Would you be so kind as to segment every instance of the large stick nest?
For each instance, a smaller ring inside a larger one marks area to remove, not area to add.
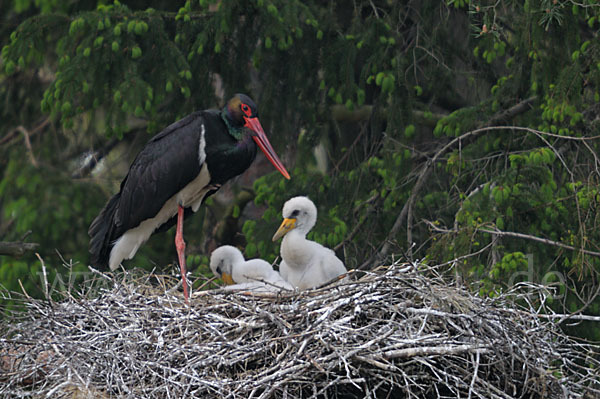
[[[211,397],[227,398],[381,397],[556,398],[598,395],[598,360],[594,358],[597,348],[568,338],[532,305],[531,295],[545,295],[542,288],[529,286],[526,295],[513,292],[493,299],[476,297],[463,289],[448,285],[432,268],[402,263],[367,273],[360,278],[309,291],[260,296],[216,290],[195,293],[188,307],[179,293],[167,289],[175,284],[168,277],[130,272],[112,277],[99,275],[76,298],[67,293],[62,300],[36,300],[24,295],[20,298],[27,311],[13,314],[0,325],[0,394],[9,397],[133,397],[158,398]]]

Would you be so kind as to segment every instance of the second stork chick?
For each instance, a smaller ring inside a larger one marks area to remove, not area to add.
[[[240,250],[232,246],[224,245],[214,250],[211,255],[210,262],[210,268],[215,275],[221,278],[226,284],[230,284],[225,288],[233,290],[245,290],[263,292],[269,292],[278,291],[282,289],[293,290],[293,286],[282,278],[280,274],[272,268],[271,264],[261,259],[257,259],[245,260]]]

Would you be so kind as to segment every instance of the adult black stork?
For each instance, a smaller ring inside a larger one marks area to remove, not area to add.
[[[185,301],[189,299],[185,260],[185,243],[183,239],[183,217],[198,210],[204,199],[218,190],[222,184],[244,172],[256,158],[257,144],[273,165],[289,180],[289,175],[273,149],[259,121],[257,106],[247,95],[237,94],[230,99],[222,110],[210,110],[198,111],[170,125],[151,139],[138,154],[121,184],[120,191],[111,198],[89,227],[91,264],[97,267],[109,267],[114,271],[124,259],[131,259],[140,247],[154,232],[166,230],[177,223],[175,242],[181,271]]]

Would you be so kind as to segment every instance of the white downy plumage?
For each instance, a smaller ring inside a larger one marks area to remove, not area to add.
[[[343,263],[331,249],[324,247],[320,244],[306,239],[307,234],[315,224],[317,219],[317,208],[309,198],[302,196],[289,199],[284,205],[282,213],[284,220],[273,237],[273,241],[283,237],[280,252],[282,259],[279,269],[282,277],[295,287],[301,289],[307,289],[320,286],[347,272]]]
[[[233,246],[225,245],[214,250],[211,255],[210,263],[210,267],[214,275],[221,277],[228,285],[225,289],[236,290],[246,290],[258,292],[271,292],[278,291],[282,289],[292,290],[295,288],[284,280],[279,273],[272,268],[271,264],[261,259],[257,259],[245,260],[241,252]]]

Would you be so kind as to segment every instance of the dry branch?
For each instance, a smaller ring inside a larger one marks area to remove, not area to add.
[[[547,292],[529,285],[527,293],[512,292],[494,299],[481,298],[451,286],[431,266],[397,264],[366,273],[359,279],[341,282],[315,290],[256,296],[222,290],[195,292],[188,307],[180,294],[166,291],[175,284],[172,278],[133,272],[111,276],[94,272],[77,299],[66,293],[61,300],[39,300],[11,294],[26,311],[12,314],[0,324],[0,397],[129,397],[162,398],[175,397],[286,398],[399,397],[560,398],[599,395],[597,347],[566,337],[555,323],[540,316],[540,303],[532,304],[531,296]]]
[[[476,231],[493,235],[520,238],[537,242],[544,244],[574,251],[578,251],[590,255],[600,257],[600,252],[588,250],[583,248],[579,248],[560,242],[527,234],[515,232],[503,231],[496,229],[478,228]],[[447,234],[452,233],[458,233],[458,230],[454,229],[448,229],[437,226],[433,222],[426,220],[422,220],[435,231]]]
[[[40,245],[36,243],[14,242],[4,242],[0,241],[0,255],[5,255],[15,257],[19,257],[23,255],[28,251],[33,251]]]
[[[16,127],[10,131],[4,137],[0,138],[0,145],[10,144],[14,140],[19,137],[18,133],[22,133],[24,135],[24,139],[28,139],[33,135],[40,131],[47,126],[50,122],[50,118],[45,118],[40,124],[30,131],[28,131],[22,126]]]

